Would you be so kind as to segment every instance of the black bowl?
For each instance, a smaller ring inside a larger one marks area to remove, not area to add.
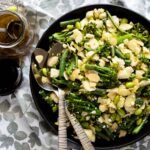
[[[99,4],[95,5],[92,5],[79,8],[68,13],[64,15],[55,21],[47,30],[43,35],[39,42],[38,41],[37,47],[47,50],[49,49],[49,39],[48,37],[53,34],[53,33],[61,30],[59,24],[60,21],[69,20],[69,19],[78,18],[84,18],[86,12],[95,8],[103,8],[107,10],[112,14],[122,18],[126,18],[131,21],[135,23],[138,22],[144,25],[147,30],[150,31],[150,22],[145,18],[137,13],[125,8],[117,6],[111,5],[106,5]],[[31,71],[30,72],[30,83],[32,95],[38,110],[44,119],[50,126],[53,131],[57,134],[57,126],[53,124],[57,117],[55,114],[54,116],[52,112],[49,108],[48,104],[42,100],[38,93],[40,89],[35,80]],[[144,127],[139,134],[135,135],[129,135],[123,138],[117,139],[118,140],[108,142],[103,140],[97,140],[94,144],[97,150],[98,149],[115,149],[126,146],[135,142],[138,141],[146,136],[150,133],[150,122],[144,126]],[[71,135],[72,134],[68,134],[68,139],[76,144],[80,147],[80,145],[79,141],[74,139]],[[67,132],[69,133],[72,131],[70,130]]]

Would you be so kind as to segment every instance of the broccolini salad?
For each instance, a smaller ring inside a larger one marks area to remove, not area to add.
[[[53,43],[58,42],[62,44],[64,49],[60,55],[49,57],[47,61],[47,67],[42,68],[39,72],[42,83],[52,83],[66,90],[67,92],[65,100],[68,104],[69,111],[75,115],[75,116],[81,124],[90,140],[94,143],[96,139],[103,139],[109,141],[124,137],[130,134],[138,134],[148,121],[150,110],[150,67],[149,69],[150,61],[150,36],[148,30],[147,31],[141,23],[134,23],[125,18],[120,18],[115,15],[112,15],[109,11],[99,8],[87,12],[82,20],[77,18],[70,20],[60,22],[60,27],[61,31],[55,33],[49,37],[50,42]],[[45,100],[49,103],[54,113],[58,111],[58,97],[53,93],[48,93],[42,90],[39,92]]]

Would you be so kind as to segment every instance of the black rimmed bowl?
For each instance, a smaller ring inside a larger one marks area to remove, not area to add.
[[[121,7],[112,5],[108,5],[98,4],[96,5],[92,5],[79,8],[68,13],[64,15],[55,21],[46,31],[41,38],[37,45],[38,48],[42,48],[46,50],[50,49],[49,48],[49,36],[56,32],[60,31],[61,29],[59,25],[60,21],[63,21],[76,18],[84,18],[87,11],[92,10],[95,8],[103,8],[107,10],[113,15],[115,15],[121,18],[126,18],[131,21],[135,23],[138,22],[144,25],[146,29],[150,32],[150,23],[147,19],[140,15],[126,8]],[[53,123],[56,121],[57,115],[53,115],[52,111],[50,109],[48,104],[42,100],[38,93],[40,89],[35,80],[31,71],[30,69],[30,82],[31,90],[33,98],[38,110],[43,118],[48,123],[50,127],[54,132],[55,134],[59,133],[57,131],[57,126]],[[139,134],[135,135],[129,135],[123,138],[117,139],[113,141],[108,142],[103,140],[97,140],[94,144],[95,148],[98,149],[115,149],[129,145],[140,140],[146,136],[150,133],[150,122],[148,122],[144,127]],[[78,145],[80,150],[80,142],[72,137],[70,133],[73,131],[70,128],[68,131],[68,140]]]

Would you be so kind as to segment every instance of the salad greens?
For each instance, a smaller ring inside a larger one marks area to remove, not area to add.
[[[53,34],[49,38],[51,43],[58,42],[62,44],[64,49],[61,54],[57,56],[53,56],[48,59],[51,64],[47,64],[47,68],[42,68],[39,73],[41,77],[46,78],[48,83],[52,83],[59,86],[67,91],[65,100],[68,104],[68,108],[71,113],[73,113],[81,124],[88,136],[90,140],[94,142],[96,138],[103,139],[108,141],[123,137],[129,134],[138,134],[148,120],[150,109],[150,71],[149,67],[150,61],[150,37],[149,33],[142,24],[129,21],[125,18],[120,18],[101,8],[87,11],[85,18],[81,20],[77,18],[70,20],[60,22],[60,26],[62,30]],[[48,92],[41,90],[39,93],[50,105],[54,113],[58,111],[58,98],[55,94],[46,93]]]

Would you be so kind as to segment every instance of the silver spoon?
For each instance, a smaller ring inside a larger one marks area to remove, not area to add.
[[[85,150],[94,150],[94,148],[80,124],[74,116],[68,111],[67,104],[64,102],[65,92],[61,89],[55,85],[48,84],[43,84],[35,77],[37,84],[43,89],[47,91],[51,91],[56,93],[55,94],[59,97],[59,131],[59,150],[67,150],[67,127],[66,123],[67,119],[68,116],[68,118],[72,125],[82,145]],[[51,49],[49,53],[49,57],[54,56],[60,53],[63,49],[61,44],[60,43],[56,43]],[[32,63],[32,69],[33,75],[35,74],[35,70],[33,62]],[[44,65],[47,59],[46,59],[44,63],[43,61],[43,65]],[[43,51],[45,51],[44,49]],[[67,113],[67,116],[66,115]]]
[[[11,39],[16,40],[18,39],[18,35],[17,37],[16,34],[14,32],[15,30],[20,28],[22,25],[21,21],[12,20],[14,21],[10,21],[7,25],[6,28],[0,28],[0,32],[6,32]]]
[[[59,98],[59,107],[58,122],[59,120],[58,133],[59,136],[58,141],[58,146],[59,150],[67,150],[67,126],[66,121],[67,123],[67,117],[65,111],[65,107],[64,102],[65,92],[57,86],[56,85],[48,84],[49,83],[44,84],[35,76],[34,76],[38,85],[43,89],[47,91],[50,91],[55,93]],[[44,67],[47,62],[47,57],[51,57],[56,55],[62,52],[63,48],[61,44],[59,43],[57,43],[53,45],[49,52],[48,56],[45,55],[47,55],[45,50],[37,48],[34,53],[36,56],[41,56],[45,57],[45,59],[43,58],[40,63],[38,67],[42,68],[43,67]],[[34,62],[32,62],[32,69],[33,75],[37,74],[36,73],[36,67]],[[36,51],[37,49],[37,53]]]

